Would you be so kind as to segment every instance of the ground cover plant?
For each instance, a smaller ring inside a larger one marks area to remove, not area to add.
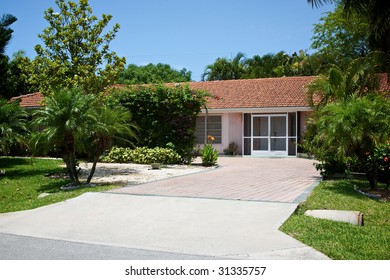
[[[61,187],[71,182],[68,178],[51,178],[47,175],[55,173],[63,173],[64,169],[61,165],[64,161],[51,159],[0,157],[0,169],[2,173],[0,176],[0,213],[10,212],[31,209],[55,203],[76,197],[86,192],[107,190],[117,187],[113,185],[104,185],[89,187],[85,187],[69,191],[61,190]],[[37,197],[43,193],[48,193],[49,195],[42,198]]]
[[[390,202],[372,199],[365,196],[354,189],[369,189],[368,181],[344,180],[337,181],[325,181],[315,188],[312,193],[305,202],[300,205],[295,213],[282,225],[281,230],[295,238],[327,255],[332,259],[347,260],[390,260]],[[305,210],[314,210],[317,209],[347,210],[360,211],[364,214],[364,226],[358,226],[347,223],[309,217],[304,215]]]
[[[134,149],[129,148],[117,147],[113,147],[106,155],[101,158],[102,162],[115,163],[125,163],[148,164],[154,163],[169,164],[178,164],[182,162],[181,156],[171,148],[163,148],[157,147],[153,148],[143,147],[138,147]]]

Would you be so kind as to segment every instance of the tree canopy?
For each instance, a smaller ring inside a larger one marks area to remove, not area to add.
[[[35,82],[39,84],[40,89],[43,93],[47,93],[54,89],[68,88],[77,87],[81,88],[86,92],[95,94],[100,92],[108,85],[112,84],[117,80],[119,72],[123,70],[125,63],[125,58],[118,57],[115,52],[111,51],[109,47],[110,42],[115,38],[116,34],[120,27],[119,24],[115,24],[112,29],[105,33],[105,30],[113,16],[103,14],[101,20],[94,16],[87,0],[80,0],[78,4],[71,1],[57,0],[55,2],[59,10],[57,12],[52,8],[45,10],[45,18],[48,22],[50,26],[43,30],[43,33],[38,35],[42,40],[44,44],[35,46],[37,56],[34,60],[34,74],[32,78]]]
[[[390,55],[390,2],[382,0],[311,0],[307,0],[307,2],[317,7],[327,3],[335,3],[342,7],[346,18],[353,16],[356,14],[359,18],[368,23],[368,41],[371,50],[382,51]]]
[[[125,84],[153,84],[175,82],[191,82],[191,71],[188,71],[184,68],[179,71],[175,69],[173,69],[170,65],[166,64],[159,63],[155,65],[150,63],[144,66],[138,66],[134,64],[128,65],[126,69],[120,73],[118,83]]]
[[[369,26],[367,21],[363,17],[358,16],[356,12],[352,12],[349,17],[346,17],[343,8],[340,6],[336,6],[335,11],[326,13],[326,15],[320,18],[320,22],[314,25],[311,49],[315,50],[333,64],[342,67],[346,67],[354,58],[366,56],[370,50],[368,42],[368,34]]]
[[[310,56],[302,50],[298,53],[294,52],[291,56],[283,51],[273,54],[267,54],[262,56],[256,55],[251,58],[246,58],[245,54],[239,52],[233,59],[222,58],[218,58],[214,63],[207,66],[202,76],[202,80],[210,81],[215,80],[244,79],[292,76],[315,75],[320,67],[318,66],[321,61],[318,56]]]
[[[2,96],[7,98],[10,97],[7,86],[7,79],[9,59],[4,53],[6,48],[12,37],[13,31],[10,27],[18,18],[8,14],[4,14],[0,19],[0,97]]]

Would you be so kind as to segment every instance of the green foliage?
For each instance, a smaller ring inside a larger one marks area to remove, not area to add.
[[[88,0],[80,0],[78,4],[70,1],[60,0],[54,1],[60,10],[56,13],[52,7],[45,11],[45,18],[50,25],[38,36],[43,40],[44,46],[38,45],[35,48],[37,55],[34,61],[34,75],[30,78],[40,85],[40,90],[45,94],[57,89],[78,87],[89,93],[96,94],[103,91],[106,86],[112,84],[117,80],[119,72],[123,70],[125,63],[125,59],[117,56],[115,52],[110,51],[109,44],[115,37],[119,29],[119,25],[115,24],[109,32],[103,33],[113,16],[104,14],[100,20],[92,14],[92,10],[89,4]]]
[[[386,142],[381,143],[375,146],[372,153],[368,152],[365,153],[365,157],[363,161],[365,166],[375,170],[378,177],[378,181],[386,183],[388,190],[390,183],[390,143],[387,139]]]
[[[335,65],[332,66],[327,73],[321,75],[307,86],[307,91],[310,104],[314,107],[321,107],[331,102],[342,101],[348,101],[348,99],[354,96],[363,96],[371,93],[379,89],[379,75],[376,73],[386,72],[386,70],[390,64],[390,56],[382,52],[371,52],[365,57],[355,59],[348,64],[345,69],[343,69]]]
[[[156,65],[150,64],[143,66],[137,66],[133,64],[128,65],[126,69],[120,73],[118,83],[123,84],[153,84],[173,82],[191,82],[191,71],[188,71],[184,68],[179,71],[171,68],[171,66],[167,64],[162,64],[160,63]]]
[[[368,42],[368,30],[369,26],[367,20],[357,15],[354,11],[347,18],[341,5],[337,5],[334,11],[326,14],[326,16],[320,18],[320,23],[314,25],[314,34],[312,38],[312,49],[317,50],[322,55],[328,58],[334,64],[342,68],[352,61],[353,59],[367,55],[369,51]]]
[[[168,87],[161,85],[154,85],[150,86],[132,86],[120,89],[113,89],[111,94],[108,97],[113,104],[120,104],[133,113],[133,121],[139,128],[139,138],[137,146],[143,146],[151,148],[158,147],[165,147],[168,143],[172,143],[177,153],[182,157],[183,161],[188,162],[191,160],[191,151],[195,143],[194,132],[195,134],[196,119],[202,108],[205,104],[207,94],[203,92],[191,90],[189,86],[178,86]]]
[[[90,175],[87,180],[87,184],[91,179],[95,170],[97,160],[104,151],[109,148],[113,137],[134,137],[133,127],[130,122],[132,116],[127,110],[117,105],[107,105],[98,96],[91,94],[86,94],[82,91],[78,89],[56,91],[44,98],[45,107],[34,113],[33,126],[40,129],[32,138],[31,143],[36,152],[42,151],[47,153],[49,149],[54,148],[60,153],[66,164],[71,180],[76,184],[80,184],[77,171],[77,155],[86,154],[93,160],[94,164]]]
[[[323,61],[322,57],[315,55],[310,56],[302,50],[298,53],[294,52],[291,56],[282,51],[275,54],[267,54],[262,56],[256,55],[251,58],[246,58],[243,53],[238,53],[233,59],[222,58],[218,58],[214,63],[207,66],[202,76],[202,80],[212,81],[217,80],[242,79],[265,78],[271,77],[294,76],[312,75],[317,74]]]
[[[13,24],[13,23],[17,21],[17,18],[9,14],[4,14],[0,19],[0,55],[3,55],[5,51],[6,47],[10,40],[11,40],[13,31],[9,26]]]
[[[218,159],[218,151],[211,145],[213,144],[205,144],[203,148],[201,149],[201,153],[202,165],[205,166],[212,166],[216,164]]]
[[[31,83],[30,78],[32,74],[32,63],[30,59],[26,57],[24,51],[19,51],[13,55],[13,59],[9,62],[6,83],[7,93],[7,97],[10,98],[14,96],[18,96],[22,94],[30,93],[38,91],[37,85]]]
[[[239,79],[243,78],[245,71],[245,67],[246,59],[244,53],[238,53],[235,57],[230,60],[226,58],[219,58],[212,64],[207,66],[205,71],[202,75],[202,80],[212,81],[215,80],[230,80]]]
[[[366,153],[373,154],[375,149],[389,138],[390,134],[390,100],[378,94],[372,94],[362,97],[352,96],[350,99],[326,105],[315,112],[309,122],[306,138],[304,146],[307,151],[315,155],[317,159],[321,162],[323,167],[334,162],[342,164],[350,165],[350,168],[359,168],[366,173],[372,188],[376,187],[376,181],[377,166],[366,161]]]
[[[366,33],[368,36],[368,43],[371,50],[378,50],[390,54],[390,2],[381,0],[367,0],[363,1],[359,0],[342,0],[338,1],[334,0],[307,0],[314,6],[320,6],[324,3],[335,3],[342,8],[344,16],[347,20],[352,15],[356,15],[358,21],[367,23],[368,27]]]
[[[176,164],[181,163],[182,159],[181,159],[180,155],[170,148],[163,148],[157,147],[153,148],[143,147],[138,147],[134,149],[117,147],[113,147],[107,155],[102,158],[102,162],[119,163],[128,163],[130,162],[138,164],[150,164],[154,163],[169,164]]]
[[[11,96],[8,92],[7,77],[8,76],[9,60],[8,56],[4,55],[7,44],[9,43],[12,37],[13,30],[9,27],[17,20],[14,16],[8,14],[4,14],[0,19],[0,97],[8,98]]]
[[[6,99],[0,98],[0,154],[4,154],[6,155],[10,153],[10,149],[17,143],[24,144],[26,141],[26,135],[28,134],[27,123],[27,118],[28,116],[25,110],[19,106],[20,105],[16,102],[9,103]]]
[[[156,147],[152,149],[151,148],[143,147],[139,147],[135,149],[134,149],[132,153],[132,162],[142,164],[160,163],[167,164],[173,164],[180,163],[181,159],[180,155],[173,150],[168,148],[164,148]]]

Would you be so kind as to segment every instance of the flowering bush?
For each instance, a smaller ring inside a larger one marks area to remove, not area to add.
[[[365,159],[364,160],[364,165],[365,169],[371,172],[371,176],[373,180],[382,182],[387,184],[388,189],[390,182],[390,142],[387,140],[386,142],[375,147],[371,152],[367,151],[364,155]]]

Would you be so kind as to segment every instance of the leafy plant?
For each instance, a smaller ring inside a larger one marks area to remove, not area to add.
[[[63,90],[55,92],[45,98],[45,106],[39,110],[34,114],[35,118],[32,124],[41,130],[35,134],[31,141],[35,151],[47,151],[54,146],[61,155],[67,167],[71,181],[75,184],[80,184],[76,166],[77,160],[77,155],[85,153],[93,160],[93,166],[86,183],[89,183],[94,173],[97,161],[102,153],[109,148],[113,137],[134,137],[133,127],[130,122],[131,116],[128,111],[123,108],[116,106],[107,106],[98,96],[91,94],[86,94],[82,91],[76,88],[71,90]]]
[[[0,153],[5,154],[9,154],[11,147],[18,143],[24,144],[25,140],[25,136],[28,131],[27,126],[27,114],[25,110],[19,106],[20,105],[16,102],[9,103],[6,99],[0,98]]]
[[[109,97],[111,103],[119,103],[133,113],[133,120],[139,128],[139,138],[137,146],[153,148],[156,147],[165,147],[169,142],[173,145],[176,152],[181,156],[183,161],[187,162],[191,162],[191,151],[195,143],[195,134],[196,119],[202,108],[205,104],[207,94],[201,91],[192,91],[188,85],[182,86],[180,85],[169,87],[161,85],[152,85],[148,86],[135,86],[113,89]]]
[[[102,158],[102,162],[121,163],[128,163],[130,162],[138,164],[150,164],[154,163],[169,164],[174,164],[181,163],[182,159],[179,154],[170,148],[163,148],[157,147],[153,148],[143,147],[138,147],[134,149],[117,147],[113,147],[107,155]]]
[[[216,139],[213,136],[209,135],[208,136],[208,143],[204,145],[204,146],[201,150],[202,157],[201,155],[201,157],[203,166],[211,166],[215,165],[218,159],[218,151],[212,146],[212,142]]]

